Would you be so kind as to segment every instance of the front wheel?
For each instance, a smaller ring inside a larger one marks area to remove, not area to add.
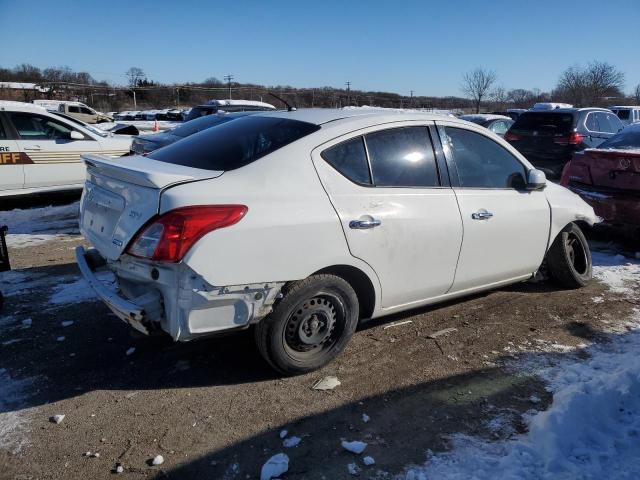
[[[273,368],[286,375],[293,375],[305,373],[321,368],[333,360],[345,347],[357,327],[359,307],[357,296],[350,284],[340,277],[328,274],[318,274],[294,283],[283,291],[284,297],[275,307],[274,311],[256,325],[255,332],[255,340],[261,354]]]
[[[564,228],[558,235],[552,245],[547,254],[547,265],[550,277],[562,286],[569,288],[579,288],[584,286],[592,279],[592,259],[590,249],[586,238],[581,230],[575,223],[571,223]]]

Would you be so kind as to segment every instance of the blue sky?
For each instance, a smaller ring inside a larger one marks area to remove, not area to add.
[[[553,88],[563,68],[597,59],[611,63],[626,73],[626,92],[640,82],[640,0],[534,0],[346,1],[224,1],[158,0],[40,1],[0,0],[0,66],[12,66],[24,62],[39,66],[64,65],[91,73],[96,78],[124,84],[124,72],[131,66],[140,66],[152,80],[170,83],[197,81],[232,73],[238,81],[303,87],[324,86],[342,87],[348,79],[354,89],[390,91],[408,95],[411,89],[418,95],[459,95],[461,73],[480,65],[497,71],[500,86],[508,88]]]

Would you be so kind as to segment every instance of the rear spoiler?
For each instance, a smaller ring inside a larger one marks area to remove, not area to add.
[[[224,171],[211,171],[182,166],[158,161],[142,156],[111,157],[98,154],[82,154],[81,158],[87,167],[88,172],[105,176],[137,185],[156,189],[182,183],[219,177]]]

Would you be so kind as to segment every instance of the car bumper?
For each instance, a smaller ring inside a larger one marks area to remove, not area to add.
[[[76,261],[83,277],[101,300],[109,307],[114,314],[137,330],[148,335],[150,331],[147,325],[146,313],[144,308],[134,302],[120,296],[101,281],[96,275],[94,270],[98,265],[102,264],[102,258],[98,255],[96,250],[90,250],[87,252],[82,246],[78,246],[75,251],[76,255]]]
[[[580,196],[583,200],[593,207],[596,214],[603,218],[603,223],[608,225],[619,226],[640,227],[640,194],[636,195],[610,192],[611,191],[603,192],[569,185],[569,189]]]
[[[97,269],[107,265],[104,259],[95,248],[87,251],[82,247],[76,247],[76,259],[81,273],[102,301],[112,310],[114,314],[140,332],[148,334],[164,331],[177,341],[188,341],[201,336],[208,336],[235,330],[241,330],[258,321],[269,313],[284,283],[279,282],[226,286],[213,286],[183,263],[167,263],[146,261],[125,255],[107,267],[116,275],[119,289],[115,291],[100,280],[96,274]]]

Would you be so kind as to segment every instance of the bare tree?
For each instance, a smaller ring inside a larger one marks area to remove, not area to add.
[[[588,106],[601,104],[609,97],[618,97],[622,95],[621,89],[624,85],[624,73],[618,70],[611,64],[596,61],[591,63],[586,67],[574,66],[568,68],[561,75],[553,95],[577,106]]]
[[[506,89],[502,86],[497,86],[490,92],[489,97],[493,101],[495,110],[503,110],[508,102],[508,95]]]
[[[479,113],[481,103],[483,99],[487,97],[491,89],[497,78],[495,72],[479,67],[472,71],[468,72],[463,75],[463,82],[461,88],[462,92],[473,100],[475,107],[476,113]]]
[[[125,73],[128,79],[130,87],[134,87],[138,86],[140,82],[146,79],[146,75],[142,69],[138,67],[130,67]]]

